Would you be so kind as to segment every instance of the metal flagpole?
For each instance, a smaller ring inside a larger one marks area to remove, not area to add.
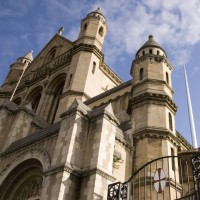
[[[188,83],[186,69],[184,64],[184,67],[185,80],[186,88],[187,97],[188,105],[188,109],[190,121],[190,126],[192,137],[192,143],[194,148],[198,148],[196,134],[194,120],[192,108],[192,105],[190,95],[189,87]]]
[[[28,65],[26,64],[23,69],[23,71],[18,82],[17,83],[17,84],[10,98],[10,101],[12,101],[16,91],[20,83],[26,69]]]

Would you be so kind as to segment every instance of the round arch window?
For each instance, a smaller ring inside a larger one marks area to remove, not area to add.
[[[102,36],[104,35],[104,30],[102,26],[99,28],[99,35]]]
[[[16,167],[11,172],[2,184],[0,188],[0,199],[3,200],[13,199],[16,200],[28,200],[32,199],[35,200],[39,200],[40,198],[43,180],[43,176],[42,173],[43,169],[41,163],[36,159],[30,159],[23,162]]]

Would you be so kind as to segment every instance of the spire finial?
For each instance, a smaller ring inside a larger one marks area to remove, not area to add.
[[[99,7],[96,8],[98,9],[94,12],[97,12],[101,14],[102,14],[101,8]]]
[[[63,35],[62,34],[64,31],[64,27],[60,27],[58,30],[57,34],[59,35]]]
[[[149,39],[153,39],[153,35],[149,35]]]

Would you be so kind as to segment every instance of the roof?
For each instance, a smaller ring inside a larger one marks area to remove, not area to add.
[[[39,130],[34,133],[29,135],[14,142],[0,155],[1,156],[8,155],[6,154],[12,153],[12,152],[27,146],[35,143],[39,141],[47,138],[57,134],[59,131],[61,122],[59,122],[44,128]]]
[[[136,54],[137,56],[138,52],[145,48],[150,47],[156,47],[160,49],[167,55],[165,51],[159,44],[160,43],[157,43],[154,39],[153,35],[149,35],[148,41],[145,43],[144,44],[137,52]]]
[[[92,14],[97,13],[103,16],[104,16],[102,13],[100,6],[99,8],[98,6],[97,10],[91,12],[86,16],[90,16]]]

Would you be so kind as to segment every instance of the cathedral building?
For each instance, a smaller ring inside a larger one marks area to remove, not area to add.
[[[10,66],[10,70],[0,89],[0,200],[88,200],[113,199],[108,193],[108,185],[119,182],[123,183],[130,179],[134,173],[151,161],[162,157],[162,161],[157,162],[140,173],[140,178],[135,178],[140,181],[134,186],[133,180],[129,184],[129,199],[134,199],[139,192],[146,193],[145,198],[141,195],[136,199],[150,199],[151,193],[158,195],[164,193],[166,199],[177,199],[181,197],[184,186],[181,182],[180,168],[184,165],[178,160],[173,160],[177,156],[194,149],[175,129],[175,115],[177,107],[173,100],[173,92],[171,76],[173,67],[168,60],[166,51],[155,41],[151,34],[146,42],[137,52],[130,67],[131,81],[124,82],[104,62],[104,56],[102,49],[107,29],[106,19],[99,8],[82,19],[78,38],[73,42],[62,36],[62,28],[51,39],[34,59],[31,51],[18,59]],[[156,189],[149,189],[155,173],[158,168],[165,172],[165,191],[155,193]],[[187,166],[186,173],[191,169],[191,158]],[[164,157],[168,157],[173,156],[168,161],[168,165],[164,161]],[[190,172],[189,178],[189,182],[192,176]]]

